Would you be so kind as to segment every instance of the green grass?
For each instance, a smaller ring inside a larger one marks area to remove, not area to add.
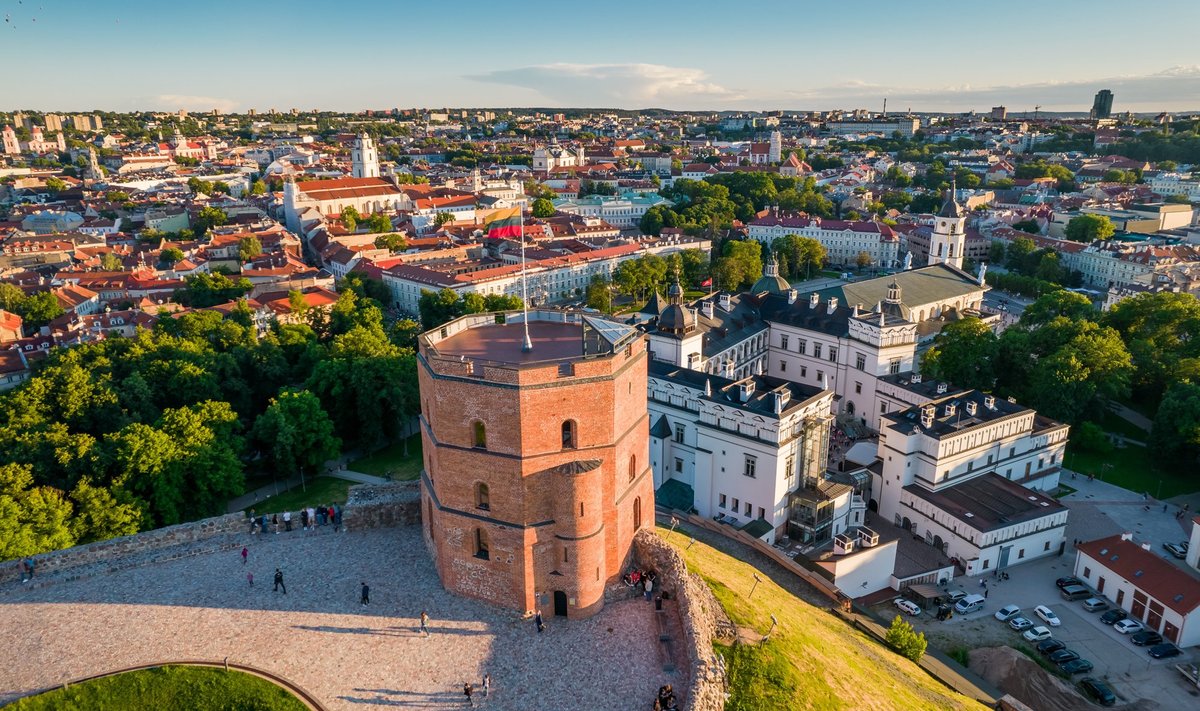
[[[382,477],[390,477],[396,481],[416,480],[423,466],[422,447],[420,435],[413,435],[408,442],[408,456],[404,456],[404,442],[397,442],[360,459],[347,463],[346,469]]]
[[[1198,480],[1185,469],[1187,465],[1151,456],[1146,447],[1133,446],[1114,448],[1112,452],[1101,454],[1079,451],[1069,443],[1064,460],[1064,467],[1084,475],[1091,474],[1104,481],[1138,493],[1147,492],[1158,499],[1197,492]]]
[[[290,490],[257,502],[247,509],[253,508],[259,513],[271,513],[297,510],[303,507],[323,505],[334,503],[341,504],[346,502],[349,489],[355,482],[323,476],[308,479],[306,485],[303,489],[298,485]]]
[[[205,709],[252,709],[256,711],[303,711],[307,708],[288,691],[264,679],[245,673],[205,667],[170,666],[132,672],[90,681],[64,689],[59,689],[16,701],[10,708],[16,711],[65,711],[79,709],[91,711],[123,711],[129,709],[153,709],[157,711],[193,711]]]
[[[683,554],[689,570],[702,576],[732,621],[752,637],[769,632],[772,613],[780,620],[767,645],[714,645],[724,658],[730,675],[730,697],[725,707],[729,711],[758,711],[762,709],[842,709],[867,708],[926,709],[984,709],[981,705],[950,690],[912,663],[857,631],[837,617],[790,594],[763,573],[751,599],[747,597],[754,585],[755,568],[698,541],[689,545],[687,535],[678,532],[667,539]]]

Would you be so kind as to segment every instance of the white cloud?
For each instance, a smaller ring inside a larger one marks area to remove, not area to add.
[[[231,99],[205,96],[166,94],[160,94],[149,99],[150,104],[156,108],[162,110],[208,111],[212,109],[216,109],[222,112],[229,112],[239,107],[237,102]]]
[[[679,108],[721,105],[742,98],[738,93],[711,81],[702,69],[639,63],[613,64],[587,64],[555,63],[497,70],[466,77],[479,81],[509,85],[535,90],[551,103],[569,106],[608,106],[626,108],[664,107]]]
[[[800,109],[818,109],[877,106],[885,96],[894,109],[957,111],[971,109],[984,110],[994,105],[1005,105],[1012,111],[1032,110],[1035,105],[1050,111],[1088,111],[1095,92],[1104,87],[1114,91],[1114,110],[1135,112],[1197,110],[1200,105],[1200,65],[1172,67],[1159,72],[1138,76],[1120,76],[1089,80],[1056,81],[1052,80],[1020,84],[985,86],[968,85],[935,87],[908,87],[888,86],[853,80],[834,85],[790,92],[768,103]]]

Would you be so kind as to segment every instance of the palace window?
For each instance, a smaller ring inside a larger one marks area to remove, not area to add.
[[[573,420],[568,420],[563,422],[561,427],[562,445],[562,449],[573,449],[577,447],[576,424]]]
[[[472,426],[473,432],[473,447],[477,448],[486,449],[486,428],[483,422],[478,420],[474,421]]]
[[[490,559],[490,550],[487,532],[482,528],[476,528],[474,538],[475,557],[485,560]]]
[[[476,508],[487,511],[490,510],[490,505],[489,488],[487,484],[483,483],[479,483],[476,485],[475,494]]]

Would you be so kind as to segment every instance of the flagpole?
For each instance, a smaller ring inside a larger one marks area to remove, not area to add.
[[[523,352],[528,352],[532,351],[532,345],[528,323],[528,303],[524,237],[523,222],[523,208],[519,208],[519,236],[521,247],[521,271],[522,303],[524,334]]]

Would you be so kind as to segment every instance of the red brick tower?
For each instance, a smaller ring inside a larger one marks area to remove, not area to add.
[[[420,336],[418,361],[425,468],[421,481],[423,530],[442,582],[448,590],[525,612],[535,610],[573,617],[591,616],[602,607],[604,587],[623,572],[637,528],[653,526],[654,488],[648,453],[647,356],[643,340],[634,328],[584,314],[549,310],[528,313],[532,350],[523,350],[524,328],[521,313],[468,315]]]

